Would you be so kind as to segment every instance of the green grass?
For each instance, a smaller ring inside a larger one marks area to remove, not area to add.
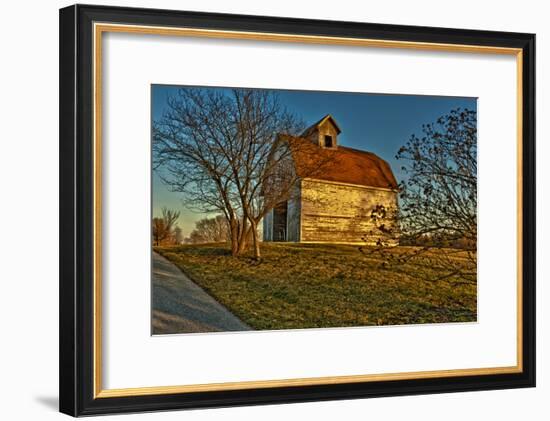
[[[227,247],[220,244],[154,248],[161,254],[177,265],[182,271],[245,322],[254,329],[284,329],[458,322],[476,322],[476,283],[464,283],[459,279],[448,279],[440,281],[428,281],[412,275],[428,269],[424,266],[412,264],[396,269],[382,268],[380,259],[360,252],[356,246],[323,244],[315,245],[280,243],[262,244],[262,260],[256,263],[249,255],[237,258],[231,256]],[[397,247],[391,251],[398,254],[406,250],[402,247]]]

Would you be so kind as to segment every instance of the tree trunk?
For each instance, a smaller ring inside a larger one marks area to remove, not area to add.
[[[239,241],[238,224],[236,219],[234,218],[233,217],[230,221],[230,225],[231,245],[231,252],[232,256],[237,256],[239,253]]]
[[[261,257],[259,241],[256,221],[251,221],[251,226],[253,239],[254,253],[254,259],[259,260]]]
[[[248,220],[244,217],[243,216],[239,238],[238,253],[239,255],[245,252],[247,249],[248,244],[247,243],[249,233],[249,229]]]

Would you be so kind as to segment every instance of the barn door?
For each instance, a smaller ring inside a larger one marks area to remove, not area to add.
[[[287,237],[287,201],[279,203],[274,209],[273,212],[273,241],[286,241]]]

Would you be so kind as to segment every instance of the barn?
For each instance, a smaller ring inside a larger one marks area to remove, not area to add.
[[[386,228],[395,228],[398,186],[390,165],[375,154],[367,151],[350,148],[339,144],[340,127],[331,115],[327,115],[303,132],[299,138],[293,137],[294,142],[298,141],[308,145],[307,149],[301,148],[293,152],[291,156],[298,180],[289,199],[277,204],[263,219],[263,240],[283,242],[363,244],[376,244],[382,236],[386,244],[398,244],[394,229],[387,230],[385,235],[377,228],[382,224],[373,220],[373,211],[383,210],[386,220],[382,222]],[[315,160],[324,162],[314,171],[307,170]],[[392,231],[389,239],[387,231]]]

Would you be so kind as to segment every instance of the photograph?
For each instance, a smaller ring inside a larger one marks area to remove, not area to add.
[[[292,329],[332,328],[477,322],[477,97],[467,97],[266,89],[243,87],[180,86],[155,84],[151,86],[151,260],[151,331],[152,335]]]

